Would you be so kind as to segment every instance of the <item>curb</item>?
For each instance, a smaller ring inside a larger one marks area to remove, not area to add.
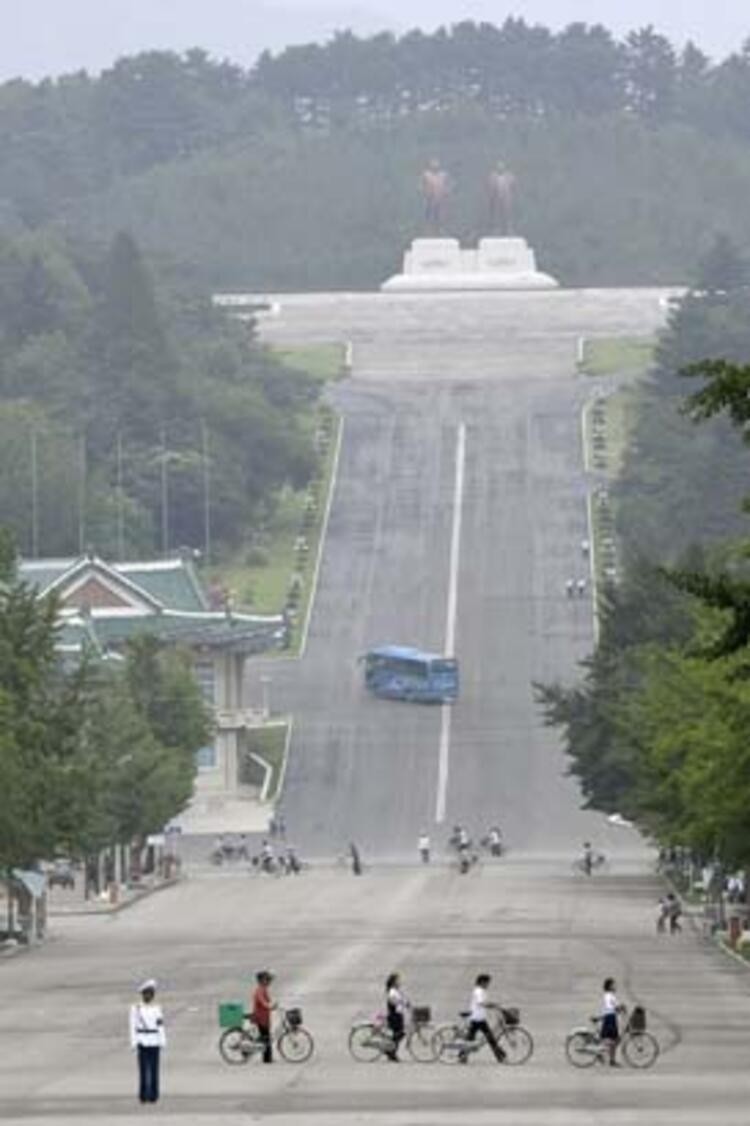
[[[106,917],[118,914],[139,902],[162,891],[175,886],[184,880],[184,876],[177,876],[167,880],[163,881],[150,887],[138,890],[128,898],[116,904],[111,904],[97,908],[90,908],[84,907],[58,911],[52,910],[48,912],[48,919],[60,919],[78,917]]]

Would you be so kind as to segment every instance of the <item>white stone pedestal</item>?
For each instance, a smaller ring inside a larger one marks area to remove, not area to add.
[[[559,285],[554,278],[537,270],[534,252],[523,238],[483,238],[476,249],[462,249],[458,240],[451,238],[423,238],[414,240],[404,257],[403,272],[388,279],[381,287],[383,291],[392,292],[553,289]]]

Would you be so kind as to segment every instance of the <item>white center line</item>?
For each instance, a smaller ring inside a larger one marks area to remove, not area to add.
[[[462,423],[458,426],[455,466],[455,478],[446,624],[444,651],[447,656],[455,656],[455,646],[462,518],[463,511],[466,444],[466,424]],[[443,822],[445,818],[449,767],[451,724],[451,705],[443,704],[441,710],[441,722],[435,819],[438,824]]]

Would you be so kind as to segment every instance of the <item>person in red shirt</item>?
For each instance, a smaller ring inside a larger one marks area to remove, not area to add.
[[[258,1030],[260,1038],[263,1044],[263,1063],[271,1063],[273,1059],[271,1033],[271,1014],[275,1006],[270,995],[270,985],[274,976],[268,971],[264,970],[256,973],[256,980],[257,984],[253,994],[252,1003],[252,1019]]]

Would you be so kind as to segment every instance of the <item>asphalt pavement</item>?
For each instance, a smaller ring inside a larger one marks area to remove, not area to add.
[[[588,837],[611,849],[624,843],[595,815],[581,811],[577,788],[567,779],[557,734],[545,728],[533,696],[533,683],[572,679],[594,641],[591,590],[573,602],[565,596],[566,579],[589,574],[579,546],[587,536],[586,496],[593,483],[583,470],[581,411],[598,384],[576,370],[581,337],[652,333],[665,318],[669,290],[605,291],[458,295],[312,295],[278,298],[280,314],[263,322],[264,340],[285,345],[306,340],[351,341],[354,375],[331,393],[345,420],[339,471],[308,642],[303,660],[250,665],[250,692],[260,696],[259,676],[271,675],[273,707],[294,716],[295,725],[283,804],[291,835],[305,855],[331,855],[353,838],[366,856],[395,859],[411,856],[420,830],[442,839],[456,821],[478,834],[499,821],[512,848],[552,853],[577,848]],[[465,462],[456,589],[455,636],[463,687],[446,735],[441,709],[375,700],[364,691],[358,657],[371,645],[396,642],[443,652],[447,632],[459,428],[465,431]]]
[[[235,869],[205,871],[114,916],[56,918],[50,944],[0,963],[0,1119],[6,1123],[129,1124],[150,1115],[202,1126],[267,1121],[277,1126],[670,1126],[745,1125],[750,1104],[748,970],[720,952],[691,924],[681,936],[656,935],[656,901],[662,892],[649,850],[633,834],[583,810],[555,733],[544,728],[533,698],[533,681],[572,680],[593,639],[590,596],[569,600],[564,581],[581,570],[588,480],[582,468],[580,413],[593,384],[574,370],[580,334],[649,333],[663,320],[667,294],[653,290],[446,298],[346,295],[281,298],[281,314],[263,328],[269,341],[353,340],[354,375],[332,391],[345,419],[340,465],[307,648],[301,660],[254,663],[249,678],[272,673],[272,703],[296,719],[283,808],[291,836],[305,856],[321,858],[299,877],[266,877]],[[412,1001],[430,1005],[439,1022],[464,1009],[476,973],[491,972],[495,998],[518,1007],[536,1043],[533,1058],[520,1069],[497,1065],[483,1053],[463,1068],[432,1064],[356,1064],[345,1048],[350,1024],[381,1008],[383,979],[396,968]],[[300,1004],[317,1046],[309,1063],[229,1068],[217,1055],[217,1002],[247,998],[256,969],[271,965],[282,1005]],[[364,692],[356,657],[371,644],[391,641],[441,648],[450,627],[452,596],[464,691],[448,722],[442,709],[377,701]],[[623,1002],[644,1004],[662,1054],[650,1071],[571,1068],[563,1053],[565,1034],[597,1011],[602,979],[615,976]],[[141,1109],[135,1099],[135,1066],[127,1044],[127,1009],[140,979],[157,976],[168,1029],[163,1100],[157,1109]],[[478,832],[498,819],[505,829],[509,854],[460,876],[444,853],[443,842],[455,820]],[[571,865],[585,836],[607,851],[611,870],[589,879]],[[330,859],[355,838],[367,864],[360,878]],[[438,855],[428,868],[415,862],[420,829],[430,831]]]
[[[0,964],[0,1119],[3,1123],[130,1124],[148,1116],[194,1124],[274,1123],[393,1126],[465,1126],[466,1121],[513,1126],[629,1124],[705,1126],[715,1120],[734,1126],[746,1123],[750,1093],[747,973],[690,930],[674,938],[655,934],[657,883],[639,864],[619,863],[603,878],[574,875],[567,857],[556,861],[508,856],[463,876],[445,865],[371,867],[358,878],[342,867],[315,868],[295,879],[214,873],[163,892],[114,917],[56,920],[54,940],[45,948]],[[466,1004],[474,976],[484,969],[494,975],[492,992],[500,1002],[520,1007],[523,1023],[534,1036],[535,1053],[523,1068],[500,1067],[484,1051],[464,1068],[410,1062],[359,1064],[347,1055],[350,1024],[381,1009],[383,981],[396,968],[412,1001],[432,1006],[435,1022],[451,1020]],[[270,965],[277,975],[273,991],[283,1005],[300,1004],[317,1048],[309,1063],[228,1067],[218,1056],[217,1002],[247,998],[255,969]],[[615,975],[623,1002],[644,1004],[662,1053],[651,1071],[574,1070],[563,1056],[564,1035],[597,1011],[602,978]],[[127,1010],[137,984],[146,974],[158,977],[168,1032],[161,1105],[142,1110],[135,1099],[135,1063],[127,1043]]]

